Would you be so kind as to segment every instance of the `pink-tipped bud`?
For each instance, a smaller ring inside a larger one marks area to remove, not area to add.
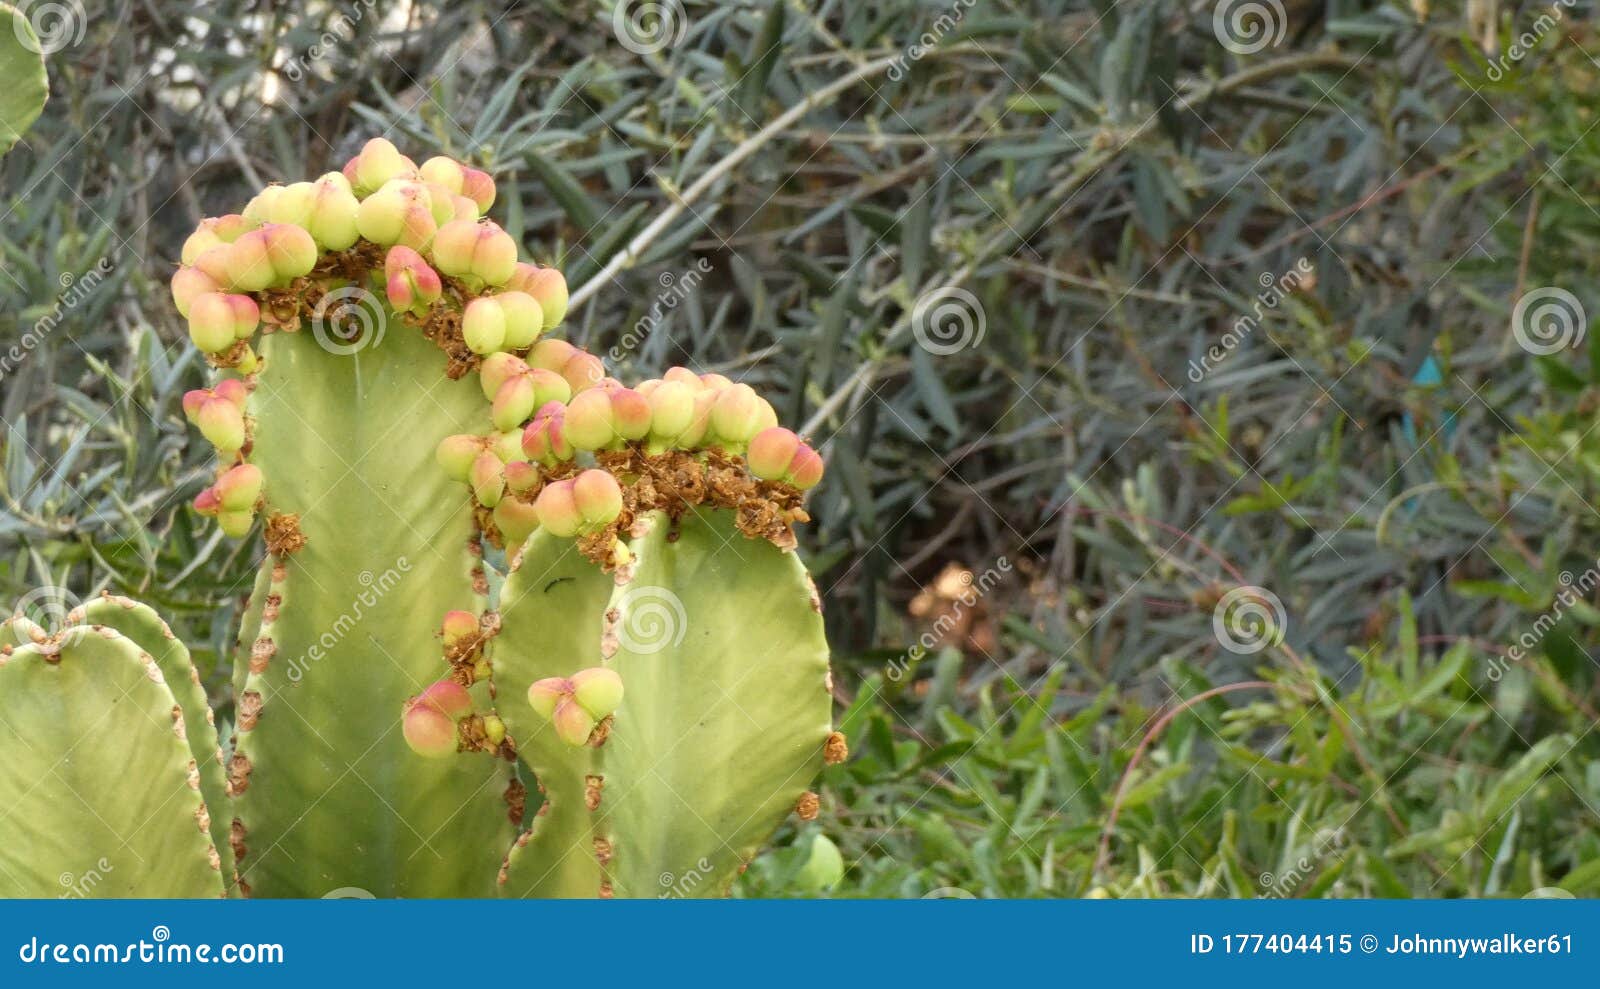
[[[746,455],[747,464],[752,474],[762,480],[775,481],[784,478],[800,445],[800,439],[791,431],[780,426],[763,430],[751,439]]]
[[[243,538],[248,535],[254,522],[255,515],[253,510],[248,509],[236,511],[223,510],[218,513],[217,518],[219,528],[225,536],[236,539]]]
[[[574,483],[571,479],[550,482],[542,488],[535,502],[535,508],[541,525],[553,535],[564,539],[577,535],[583,524],[583,518],[576,505],[573,491]]]
[[[603,449],[613,444],[617,440],[616,421],[610,395],[603,389],[595,388],[575,394],[567,406],[564,423],[565,438],[575,449],[590,451]]]
[[[692,425],[695,413],[695,391],[680,381],[663,380],[656,383],[647,396],[650,407],[650,438],[653,442],[668,446],[676,444]]]
[[[820,455],[808,445],[801,443],[790,465],[786,481],[802,491],[811,489],[821,482],[824,470],[824,464]]]
[[[462,194],[463,166],[454,160],[444,156],[436,156],[425,160],[418,168],[420,178],[425,182],[439,185],[454,195]]]
[[[362,237],[384,247],[398,244],[419,249],[427,246],[434,236],[437,228],[428,194],[420,183],[400,182],[382,188],[361,202],[356,217],[357,227]]]
[[[224,352],[233,346],[237,338],[235,334],[235,312],[227,294],[216,292],[199,295],[191,302],[188,323],[188,332],[191,340],[203,353],[214,354]]]
[[[215,488],[208,488],[203,490],[193,499],[192,506],[197,513],[203,516],[214,517],[221,511],[221,503]]]
[[[500,227],[489,221],[471,221],[457,219],[439,227],[432,244],[434,264],[445,274],[465,278],[473,278],[490,285],[501,285],[512,275],[516,261],[517,245]]]
[[[541,718],[551,719],[559,702],[573,694],[573,686],[570,680],[557,677],[537,680],[529,687],[527,697],[530,705]]]
[[[507,489],[513,493],[520,495],[528,493],[540,484],[542,476],[537,466],[525,460],[515,460],[505,464],[504,473]]]
[[[498,457],[503,464],[524,459],[521,442],[522,432],[521,428],[504,431],[493,431],[487,436],[488,449]]]
[[[309,226],[310,219],[316,199],[317,187],[313,182],[301,181],[282,187],[279,193],[262,219],[266,222],[296,226],[306,230]]]
[[[441,637],[447,650],[455,648],[471,640],[479,634],[479,619],[474,613],[463,610],[451,610],[446,613],[441,624]]]
[[[256,221],[249,220],[238,214],[230,214],[225,216],[203,219],[184,244],[180,255],[183,265],[194,265],[200,256],[218,247],[232,243],[244,233],[259,225]]]
[[[451,680],[442,680],[427,686],[412,702],[412,706],[428,706],[440,712],[453,721],[457,721],[470,715],[473,709],[472,699],[466,688]]]
[[[449,756],[457,750],[457,724],[447,716],[429,704],[411,705],[403,716],[403,734],[406,742],[413,752],[424,757],[439,758]]]
[[[182,399],[182,406],[186,419],[192,424],[196,424],[199,411],[204,402],[215,395],[212,391],[204,389],[196,389],[185,392]]]
[[[464,311],[462,322],[463,337],[469,349],[480,356],[502,350],[506,335],[506,322],[504,314],[496,300],[489,297],[480,297],[469,303]]]
[[[498,391],[491,405],[491,419],[496,429],[505,430],[516,428],[526,421],[538,406],[535,385],[531,375],[518,375],[507,380]]]
[[[552,721],[559,739],[573,746],[582,746],[586,744],[595,727],[597,720],[572,698],[564,698],[556,704],[552,717]]]
[[[524,542],[537,529],[539,524],[537,512],[531,503],[517,498],[508,497],[501,500],[493,509],[493,518],[496,526],[500,531],[505,548],[509,551],[513,551]]]
[[[652,419],[652,408],[649,402],[635,390],[619,386],[605,389],[611,401],[618,436],[623,440],[641,440],[650,433]]]
[[[351,190],[349,182],[336,173],[331,173],[315,182],[311,206],[305,226],[319,247],[328,250],[344,250],[352,246],[359,238],[357,219],[360,202]]]
[[[621,677],[610,668],[598,667],[580,671],[572,676],[573,699],[598,722],[617,711],[623,696],[623,683]]]
[[[532,460],[548,466],[573,459],[575,451],[565,435],[564,425],[566,406],[560,402],[548,402],[536,412],[533,420],[524,431],[521,440],[523,452]]]
[[[460,192],[472,201],[480,214],[487,213],[494,201],[496,193],[495,184],[491,176],[480,170],[464,166],[462,184]]]
[[[522,350],[532,345],[544,328],[545,320],[540,304],[529,294],[518,291],[508,291],[497,294],[494,298],[499,304],[505,317],[506,327],[504,345],[509,350]]]
[[[703,391],[706,387],[700,376],[691,370],[680,366],[675,366],[667,370],[662,377],[664,381],[680,383],[686,386],[695,392]]]
[[[374,138],[367,142],[360,153],[346,165],[344,174],[351,184],[356,194],[365,196],[377,190],[392,179],[414,177],[417,170],[413,162],[399,152],[393,144],[384,138]]]
[[[220,249],[222,273],[225,277],[219,279],[233,292],[260,292],[274,285],[279,277],[269,250],[269,241],[265,229],[257,229],[244,234],[225,248]],[[212,251],[201,257],[196,265],[208,274],[217,277],[216,262],[211,260],[220,251]]]
[[[254,465],[246,463],[237,465],[224,472],[213,486],[222,509],[232,511],[252,510],[260,499],[264,479],[262,471]]]
[[[529,365],[522,358],[510,353],[502,351],[488,355],[480,364],[478,369],[480,384],[485,399],[492,401],[506,381],[517,375],[525,374],[529,369]]]
[[[438,274],[415,249],[398,244],[389,250],[385,260],[386,294],[390,305],[397,311],[407,311],[421,315],[442,297],[442,282]]]
[[[623,506],[622,492],[617,480],[609,472],[599,469],[586,469],[572,480],[572,490],[573,504],[582,518],[584,531],[594,531],[614,521],[621,513]]]
[[[227,378],[220,381],[212,390],[212,394],[233,403],[243,412],[246,408],[249,393],[249,389],[242,380],[235,378]]]
[[[225,455],[239,451],[245,443],[245,424],[243,415],[237,406],[225,399],[211,396],[201,404],[196,415],[196,422],[203,436]]]
[[[569,296],[566,280],[558,269],[541,267],[524,262],[518,263],[507,288],[526,293],[539,303],[543,316],[543,329],[547,331],[559,325],[567,312]]]
[[[477,456],[470,467],[468,480],[479,503],[490,508],[494,507],[504,494],[503,462],[493,452],[484,452]]]
[[[721,389],[711,410],[711,428],[717,439],[729,447],[742,449],[762,427],[764,413],[759,395],[747,384],[739,383],[730,385]]]
[[[482,437],[470,434],[459,434],[447,437],[436,447],[436,460],[451,480],[467,483],[474,462],[485,450],[485,443]]]
[[[183,267],[176,272],[171,280],[171,293],[177,311],[186,318],[190,315],[192,301],[203,294],[219,292],[220,286],[209,276],[194,267]]]

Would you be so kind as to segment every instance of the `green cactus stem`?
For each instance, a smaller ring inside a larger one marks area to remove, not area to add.
[[[10,5],[0,3],[0,155],[5,154],[41,114],[48,95],[46,71],[40,39],[23,12]]]
[[[219,897],[224,895],[224,874],[202,790],[204,783],[188,738],[192,729],[157,660],[130,639],[104,626],[78,626],[26,645],[0,647],[0,740],[7,757],[0,761],[0,806],[6,834],[26,833],[27,841],[0,841],[0,897]]]

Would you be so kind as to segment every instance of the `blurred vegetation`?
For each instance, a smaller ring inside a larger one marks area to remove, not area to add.
[[[51,103],[0,169],[0,336],[2,443],[0,597],[52,584],[81,597],[105,587],[149,600],[214,657],[249,586],[251,557],[186,507],[205,479],[205,451],[188,440],[177,398],[204,378],[165,290],[183,238],[201,216],[234,210],[255,187],[333,169],[376,132],[417,156],[449,152],[495,172],[505,226],[582,293],[566,332],[634,377],[677,362],[749,379],[825,448],[830,468],[802,537],[824,593],[855,758],[828,771],[822,822],[850,866],[837,895],[1520,895],[1545,887],[1600,892],[1600,742],[1593,735],[1600,600],[1580,576],[1600,565],[1600,339],[1531,355],[1510,330],[1517,301],[1536,288],[1562,288],[1599,316],[1600,61],[1589,5],[1271,3],[1283,31],[1249,53],[1219,41],[1219,4],[908,0],[681,4],[682,38],[644,54],[620,42],[611,2],[268,4],[89,1],[51,62]],[[1214,607],[1242,585],[1265,587],[1283,606],[1282,638],[1260,652],[1229,652],[1214,633]],[[744,895],[791,894],[808,831],[749,870]],[[924,345],[934,304],[962,304],[952,339]],[[616,274],[595,282],[633,237],[681,208]],[[1253,311],[1259,322],[1217,358],[1212,350]],[[1527,634],[1526,658],[1503,658]]]

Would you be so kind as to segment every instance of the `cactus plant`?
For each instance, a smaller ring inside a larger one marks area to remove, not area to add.
[[[41,113],[48,94],[43,45],[24,11],[0,2],[0,156],[9,150]]]
[[[722,893],[786,814],[815,818],[819,799],[808,788],[823,762],[844,757],[844,738],[831,730],[828,658],[817,593],[793,549],[805,490],[821,479],[821,461],[749,386],[679,368],[632,389],[607,376],[598,358],[552,336],[567,308],[560,272],[518,261],[515,241],[481,214],[495,198],[488,174],[442,157],[417,164],[377,138],[336,174],[261,191],[240,213],[204,220],[185,244],[172,298],[219,380],[184,397],[183,412],[218,452],[217,477],[194,500],[232,538],[259,532],[266,551],[240,630],[233,674],[236,727],[225,759],[182,649],[152,611],[115,598],[91,602],[57,637],[15,624],[18,657],[70,656],[78,640],[150,658],[185,734],[221,888],[243,895],[316,896],[350,886],[383,896],[659,896],[662,875],[694,876],[674,893]],[[496,597],[484,556],[509,562]],[[142,886],[138,892],[196,894],[201,887]]]

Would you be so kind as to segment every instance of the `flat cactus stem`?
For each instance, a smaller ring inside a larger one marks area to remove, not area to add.
[[[77,607],[68,616],[69,626],[101,626],[113,629],[154,659],[182,713],[189,752],[199,773],[201,793],[209,811],[211,838],[220,856],[222,874],[230,891],[236,887],[237,876],[228,837],[231,809],[224,764],[212,710],[186,645],[172,633],[165,621],[152,608],[131,599],[106,594]]]
[[[518,745],[521,760],[532,769],[543,800],[508,853],[499,878],[499,894],[513,898],[595,898],[603,877],[592,849],[594,819],[587,807],[585,779],[590,772],[589,750],[576,750],[559,739],[549,721],[537,716],[527,702],[528,687],[538,679],[568,675],[580,668],[596,665],[604,611],[615,583],[580,553],[575,543],[539,529],[529,538],[500,591],[502,629],[489,643],[498,694],[498,711]]]
[[[254,584],[242,615],[233,653],[232,676],[233,697],[237,700],[244,692],[249,671],[249,659],[250,651],[258,636],[265,602],[269,592],[274,561],[269,555],[259,566]]]
[[[443,436],[481,427],[482,403],[477,384],[446,379],[446,357],[416,329],[391,318],[384,332],[355,354],[331,354],[308,332],[269,334],[262,342],[263,369],[248,403],[255,427],[249,460],[264,472],[269,551],[274,545],[271,517],[293,514],[304,545],[268,559],[274,570],[238,703],[237,740],[230,766],[237,819],[233,831],[240,872],[252,895],[320,897],[337,888],[356,887],[378,896],[457,897],[489,894],[504,849],[515,834],[504,802],[511,775],[509,763],[478,754],[426,761],[408,751],[395,715],[406,699],[447,671],[435,627],[440,613],[474,606],[469,543],[476,537],[471,510],[434,464],[435,447]],[[477,702],[487,708],[486,689],[479,685]]]
[[[613,581],[557,556],[538,533],[528,542],[519,571],[507,584],[495,654],[503,718],[521,703],[513,733],[526,754],[537,749],[562,760],[557,774],[539,776],[557,806],[577,794],[592,815],[588,831],[564,825],[559,840],[546,841],[539,832],[507,863],[505,887],[516,895],[643,896],[721,896],[784,818],[808,799],[831,733],[828,651],[814,587],[795,554],[740,534],[730,511],[692,510],[675,523],[657,511],[636,524],[630,544],[633,560]],[[526,725],[532,713],[512,685],[598,665],[616,670],[626,688],[620,706],[585,747],[560,750],[549,725]],[[554,868],[566,877],[558,890],[538,880]],[[606,583],[609,596],[596,622],[593,602]],[[554,637],[561,649],[539,648]]]
[[[0,763],[0,834],[27,834],[27,841],[0,840],[0,897],[221,897],[225,891],[220,858],[211,838],[209,813],[201,793],[202,782],[186,738],[188,726],[156,660],[129,639],[106,627],[80,627],[43,643],[0,649],[0,742],[7,755]]]

